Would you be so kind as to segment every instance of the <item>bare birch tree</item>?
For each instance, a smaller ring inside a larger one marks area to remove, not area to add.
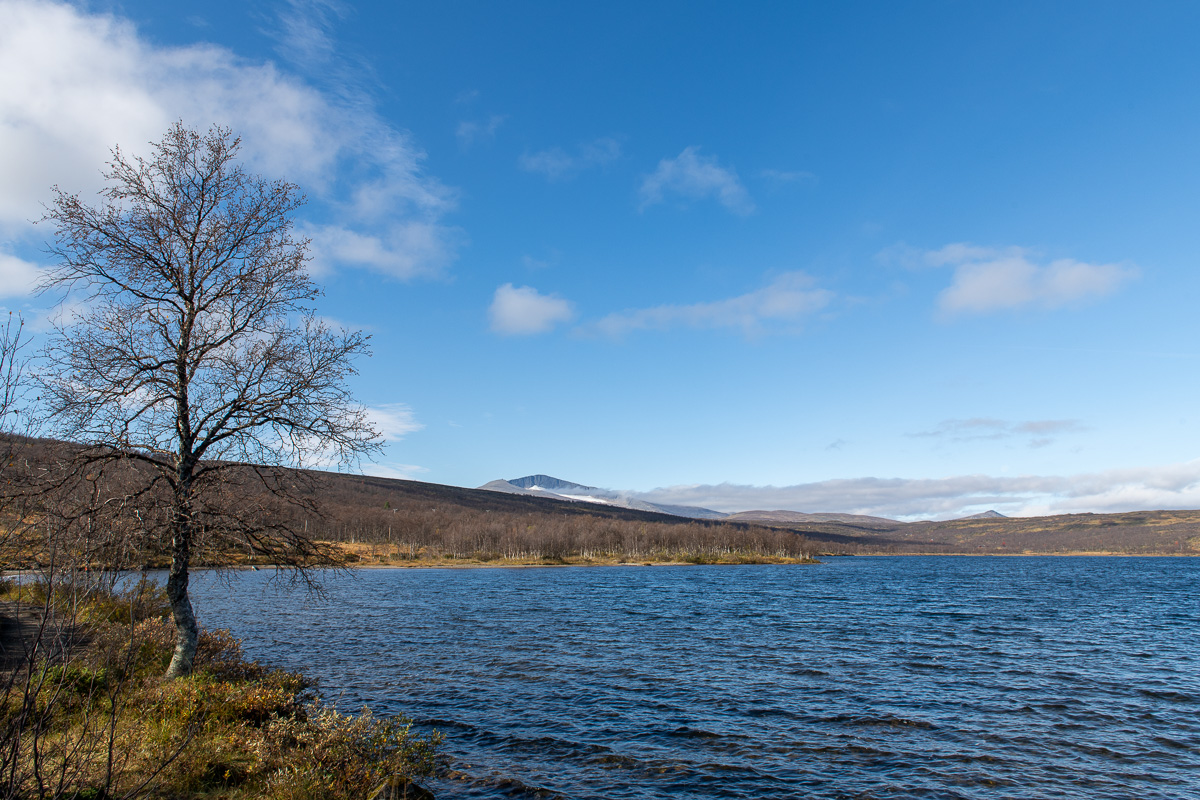
[[[17,461],[20,445],[19,436],[28,430],[25,420],[29,418],[24,402],[26,398],[25,361],[22,357],[22,351],[28,342],[21,317],[9,311],[4,325],[0,327],[0,570],[8,559],[8,546],[15,537],[14,530],[20,527],[16,520],[20,515],[12,510],[21,489],[19,477],[20,467]]]
[[[4,324],[0,329],[0,433],[7,434],[17,431],[22,427],[19,419],[25,411],[21,407],[25,392],[25,383],[23,376],[25,364],[21,356],[21,352],[28,340],[24,333],[24,320],[10,311]]]
[[[334,330],[316,316],[311,303],[321,294],[305,272],[308,241],[294,236],[292,215],[305,202],[296,185],[248,174],[236,161],[240,141],[227,129],[214,127],[203,135],[176,122],[147,158],[130,158],[114,148],[98,205],[57,189],[44,218],[56,228],[49,252],[58,260],[42,288],[70,292],[77,310],[53,332],[44,354],[48,368],[41,375],[44,405],[58,435],[88,446],[88,459],[135,461],[148,478],[143,526],[162,530],[171,559],[167,588],[177,634],[169,678],[190,673],[199,631],[188,592],[189,572],[197,543],[219,530],[226,544],[240,534],[249,548],[301,567],[332,560],[335,555],[296,531],[283,530],[260,517],[251,525],[239,505],[249,494],[230,490],[249,480],[260,480],[268,495],[287,496],[289,477],[266,468],[352,461],[379,446],[379,436],[345,386],[356,356],[368,354],[368,338],[358,331]]]

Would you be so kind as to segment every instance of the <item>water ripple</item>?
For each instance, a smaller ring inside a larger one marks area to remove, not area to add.
[[[324,599],[269,592],[261,572],[237,575],[230,586],[200,581],[196,603],[208,624],[231,627],[254,656],[318,675],[329,698],[350,709],[367,702],[381,711],[402,711],[447,734],[445,767],[431,786],[440,798],[939,798],[1086,798],[1162,800],[1200,796],[1200,600],[1200,560],[1140,558],[855,558],[814,566],[480,570],[372,570],[330,579]]]

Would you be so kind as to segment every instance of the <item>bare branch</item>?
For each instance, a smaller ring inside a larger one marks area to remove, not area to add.
[[[196,630],[187,591],[188,567],[198,546],[208,552],[240,545],[297,568],[336,562],[335,555],[274,520],[265,504],[247,503],[242,472],[223,468],[230,462],[299,467],[332,461],[348,465],[380,446],[380,437],[346,387],[356,357],[369,353],[368,338],[359,332],[335,331],[317,319],[311,304],[321,294],[305,273],[308,241],[292,237],[292,214],[305,202],[295,185],[247,174],[236,161],[240,141],[226,128],[213,128],[203,135],[176,122],[147,158],[128,158],[114,148],[100,202],[94,206],[58,189],[45,215],[57,234],[48,251],[57,259],[42,288],[75,293],[88,300],[70,323],[56,329],[44,354],[48,368],[38,375],[51,422],[60,437],[89,446],[81,464],[107,463],[107,476],[119,459],[150,488],[125,491],[125,511],[136,509],[141,528],[157,527],[173,558],[169,582],[179,642],[170,675],[189,672]]]

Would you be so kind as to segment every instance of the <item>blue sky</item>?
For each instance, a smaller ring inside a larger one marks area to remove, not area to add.
[[[175,121],[233,126],[252,169],[298,182],[310,197],[297,226],[313,240],[313,274],[326,290],[320,313],[372,333],[374,352],[353,385],[391,442],[371,472],[467,486],[536,472],[726,510],[772,508],[939,518],[993,507],[1009,515],[1200,506],[1200,351],[1195,300],[1199,295],[1200,6],[1187,3],[538,3],[144,2],[71,4],[0,0],[0,293],[0,305],[44,325],[47,302],[28,291],[45,262],[36,218],[52,184],[89,193],[113,144],[135,153]]]

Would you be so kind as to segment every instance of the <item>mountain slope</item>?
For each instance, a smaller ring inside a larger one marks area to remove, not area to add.
[[[549,498],[569,502],[584,502],[696,519],[724,519],[726,514],[704,508],[673,505],[661,505],[632,498],[623,493],[579,484],[542,474],[536,474],[508,480],[494,480],[477,488],[491,491]]]

